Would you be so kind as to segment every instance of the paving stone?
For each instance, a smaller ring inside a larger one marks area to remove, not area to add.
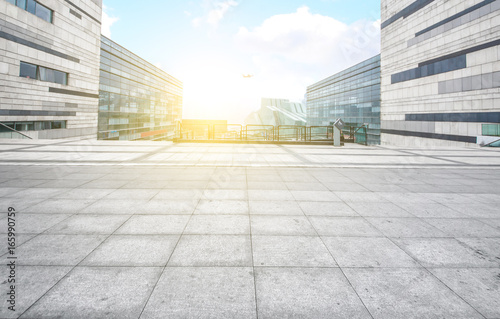
[[[498,261],[492,256],[486,256],[480,251],[478,251],[455,239],[449,238],[406,238],[404,239],[395,239],[395,243],[423,266],[426,267],[498,267]]]
[[[148,267],[144,268],[138,267],[77,267],[67,276],[32,306],[21,318],[72,318],[76,319],[97,318],[104,316],[108,318],[138,318],[152,291],[161,273],[162,268]]]
[[[72,215],[66,214],[40,214],[18,213],[15,218],[16,228],[16,233],[33,234],[38,234],[46,230],[71,216]],[[8,228],[6,227],[0,228],[0,233],[8,233]],[[6,225],[7,219],[2,224]]]
[[[134,199],[149,200],[159,192],[159,190],[157,189],[117,189],[106,196],[104,199],[121,199],[125,198],[130,199]]]
[[[104,242],[83,261],[80,265],[95,266],[125,266],[129,267],[152,266],[165,266],[180,236],[176,235],[112,235]]]
[[[326,236],[353,237],[379,237],[383,236],[382,233],[361,217],[334,217],[312,216],[309,219],[319,235]]]
[[[497,163],[496,149],[400,149],[393,147],[347,145],[342,148],[313,145],[220,145],[138,141],[58,142],[40,140],[3,142],[0,148],[14,147],[10,152],[19,165],[0,164],[0,221],[0,242],[6,243],[7,207],[15,207],[18,212],[16,238],[20,290],[18,304],[27,318],[139,318],[143,309],[142,318],[235,318],[286,318],[453,318],[498,317],[498,278],[500,266],[499,216],[500,172],[486,165]],[[111,165],[80,163],[78,158],[63,164],[49,161],[72,153],[82,146],[107,153],[89,153],[85,160],[118,159],[121,163]],[[36,148],[16,154],[15,147],[22,147],[24,143],[43,143],[43,166]],[[124,152],[140,161],[131,163]],[[1,253],[6,261],[7,245]]]
[[[141,214],[156,215],[154,214],[163,215],[191,215],[195,209],[198,203],[198,200],[151,200],[144,203],[142,207],[136,214]]]
[[[369,217],[414,217],[414,216],[398,206],[392,203],[384,202],[379,203],[377,202],[370,202],[372,203],[364,202],[357,203],[355,202],[350,202],[349,206],[357,212],[360,216]]]
[[[441,204],[435,203],[426,203],[396,202],[397,206],[401,207],[412,215],[416,217],[425,218],[463,218],[468,217],[448,207]]]
[[[177,267],[182,266],[207,267],[224,267],[247,267],[252,265],[251,241],[249,235],[183,235],[180,240],[167,266],[173,266]]]
[[[249,206],[250,214],[257,215],[304,215],[299,205],[294,201],[267,201],[249,200]]]
[[[17,248],[16,254],[23,257],[18,259],[18,264],[23,265],[30,265],[34,266],[41,265],[70,266],[75,266],[97,247],[107,237],[104,235],[40,235],[30,240]]]
[[[389,237],[446,237],[447,235],[440,230],[418,218],[369,218],[371,217],[365,219],[378,229],[385,235]]]
[[[203,192],[202,197],[202,199],[209,200],[243,200],[247,199],[247,195],[245,190],[223,189],[207,189]]]
[[[474,218],[500,218],[500,213],[498,208],[498,204],[491,203],[487,204],[479,202],[473,202],[475,203],[468,202],[470,203],[445,203],[443,204],[449,207],[464,215]]]
[[[288,190],[288,189],[287,185],[283,182],[279,181],[248,181],[247,185],[249,190]]]
[[[259,318],[372,318],[340,270],[333,268],[256,268],[256,281],[257,299]]]
[[[443,219],[433,218],[429,218],[424,220],[430,224],[439,229],[448,235],[455,237],[496,237],[500,238],[500,230],[495,229],[480,221],[472,219],[465,219],[449,218]]]
[[[146,208],[147,200],[120,199],[101,199],[88,206],[78,212],[81,214],[136,214],[147,213]]]
[[[336,267],[336,264],[331,255],[319,237],[307,236],[267,236],[253,235],[252,241],[254,266],[293,267]]]
[[[31,213],[54,214],[58,213],[65,214],[73,214],[77,213],[90,205],[95,202],[95,200],[87,199],[48,199],[37,204],[25,209],[24,212]]]
[[[275,201],[290,201],[294,200],[294,198],[289,190],[248,190],[248,196],[249,200],[254,201],[270,201],[268,200]]]
[[[340,267],[383,267],[387,268],[408,267],[419,267],[419,264],[390,240],[386,238],[372,238],[350,237],[322,237],[324,242]]]
[[[473,249],[476,253],[480,255],[484,258],[488,260],[493,260],[500,264],[500,240],[497,238],[456,238],[459,242]]]
[[[486,318],[500,318],[500,268],[461,268],[457,269],[449,268],[431,268],[430,270],[434,275],[451,289],[458,295],[478,311]]]
[[[64,220],[48,230],[47,231],[48,234],[99,234],[111,234],[130,218],[130,215],[74,215]]]
[[[297,202],[305,215],[312,216],[354,216],[358,217],[360,215],[350,207],[352,206],[346,204],[342,202],[325,202],[303,201]]]
[[[15,240],[16,247],[18,247],[22,245],[38,235],[38,234],[34,233],[30,234],[22,233],[16,233]],[[9,237],[7,233],[0,233],[0,241],[4,243],[8,242]],[[7,254],[9,251],[8,249],[9,247],[6,243],[6,246],[5,244],[0,252],[1,255]],[[8,255],[3,256],[6,258],[7,256]]]
[[[181,234],[184,230],[190,217],[186,215],[137,215],[132,217],[116,231],[116,234],[149,234],[154,235]]]
[[[294,191],[292,190],[291,192],[296,201],[314,201],[335,202],[341,202],[340,198],[337,197],[333,192],[327,191]]]
[[[256,318],[255,289],[252,268],[233,267],[229,268],[199,268],[182,267],[184,268],[166,268],[154,290],[141,317],[146,319],[152,318]]]
[[[184,231],[185,234],[215,234],[213,235],[222,234],[250,234],[250,221],[248,216],[213,215],[197,215],[191,217]]]
[[[61,194],[68,191],[68,189],[62,188],[28,188],[8,195],[11,197],[19,198],[26,199],[24,198],[29,198],[48,199]]]
[[[101,199],[113,191],[113,189],[94,189],[76,188],[78,189],[73,189],[66,192],[61,193],[54,196],[54,199],[66,199],[79,200],[79,199],[96,200]]]
[[[356,203],[363,202],[388,202],[388,200],[384,197],[376,193],[372,192],[343,192],[335,191],[333,193],[346,203],[352,202]]]
[[[405,318],[483,318],[480,314],[443,284],[425,270],[417,268],[387,269],[388,268],[358,269],[344,269],[345,274],[363,302],[374,318],[390,319]]]
[[[153,199],[160,200],[200,200],[203,194],[203,189],[194,188],[192,189],[165,189],[161,190],[157,193]]]
[[[237,215],[244,215],[248,214],[249,210],[247,201],[239,200],[201,200],[196,207],[194,214],[207,214],[214,215],[218,214]]]
[[[73,268],[69,267],[42,266],[16,266],[16,280],[15,284],[16,288],[16,301],[15,312],[8,309],[12,305],[8,302],[8,298],[4,297],[0,303],[0,317],[5,318],[17,318],[41,297],[63,277]],[[0,285],[0,289],[7,294],[10,290],[11,283],[4,279]],[[8,278],[9,274],[9,268],[4,266],[0,268],[1,278]]]
[[[316,235],[315,231],[306,217],[302,216],[260,216],[252,215],[250,219],[251,223],[251,228],[252,234],[259,235],[295,235],[293,236],[302,235]]]

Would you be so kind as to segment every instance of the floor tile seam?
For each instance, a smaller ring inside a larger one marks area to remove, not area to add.
[[[38,302],[54,289],[57,285],[70,275],[80,264],[100,247],[106,242],[108,238],[112,236],[114,232],[108,236],[101,241],[95,248],[84,257],[75,265],[63,276],[53,285],[35,301],[21,313],[19,317],[21,317],[26,313]],[[115,232],[125,224],[133,215],[132,215],[127,219],[119,226],[115,229]]]
[[[454,290],[447,284],[443,281],[426,267],[423,267],[424,271],[426,272],[432,277],[440,283],[450,291],[451,291],[453,295],[454,295],[461,300],[466,304],[478,314],[485,319],[487,319],[488,318],[484,315],[470,303],[462,297],[459,293]]]
[[[339,264],[331,251],[324,241],[324,240],[321,236],[316,228],[305,213],[301,206],[299,204],[299,207],[302,211],[308,221],[310,225],[314,230],[316,234],[317,237],[321,242],[324,248],[327,250],[335,264],[341,272],[344,278],[347,282],[356,295],[358,299],[372,319],[374,319],[373,315],[364,302],[345,273],[339,265]],[[319,182],[320,182],[313,174],[312,176]]]
[[[46,231],[51,228],[55,226],[55,224],[47,229],[41,232],[37,233],[28,233],[16,232],[16,235],[20,235],[18,234],[25,235],[35,235],[21,244],[19,245],[16,244],[16,249],[30,242],[36,238],[40,236]],[[69,216],[65,218],[62,222],[76,215],[76,213],[73,214],[67,214],[71,216]],[[0,255],[0,259],[1,258],[5,256],[8,255],[8,252],[5,253]],[[59,224],[58,222],[56,225]]]
[[[282,268],[298,269],[340,269],[361,269],[377,271],[400,269],[406,269],[410,270],[419,269],[425,269],[429,270],[436,269],[465,270],[500,270],[500,266],[431,266],[425,267],[420,265],[412,266],[352,266],[315,266],[267,265],[255,265],[255,269],[271,268],[284,269]],[[198,265],[200,266],[192,265],[167,265],[166,267],[154,265],[99,265],[83,264],[75,266],[74,264],[18,264],[18,266],[25,268],[32,267],[30,268],[43,267],[62,267],[93,268],[163,268],[167,269],[170,268],[252,268],[252,265],[248,265],[244,266],[240,265]]]
[[[177,240],[169,256],[161,270],[155,283],[152,288],[150,293],[145,302],[138,317],[139,318],[141,318],[152,296],[155,291],[157,286],[163,275],[166,269],[180,242],[189,223],[194,213],[194,211],[199,204],[200,200],[201,199],[198,199],[196,204],[187,221],[184,226],[183,231],[179,235]]]
[[[367,220],[365,217],[361,216],[365,221],[367,223],[372,227],[374,227],[382,236],[376,237],[379,238],[385,238],[391,242],[391,243],[397,247],[403,252],[417,264],[423,267],[421,263],[405,250],[401,247],[393,240],[394,238],[386,235],[377,227]],[[407,237],[394,237],[399,239],[404,238],[409,238]],[[347,202],[346,204],[353,209]]]
[[[18,246],[19,247],[39,236],[78,236],[85,237],[110,235],[117,236],[136,236],[140,237],[149,236],[175,236],[182,235],[186,237],[191,236],[207,236],[230,237],[238,236],[242,237],[249,236],[250,232],[242,233],[193,233],[171,232],[159,233],[161,232],[151,233],[141,233],[143,232],[131,233],[95,232],[53,233],[45,231],[37,234],[31,233],[18,233],[22,235],[36,235]],[[389,236],[382,234],[380,236],[370,235],[347,235],[321,234],[320,237],[343,238],[382,238],[384,237],[396,239],[418,239],[427,240],[432,239],[439,240],[454,239],[458,240],[463,239],[499,239],[500,236],[466,236],[462,235],[432,236]],[[296,233],[297,234],[277,233],[260,232],[258,233],[253,233],[253,237],[315,237],[316,235]],[[6,255],[8,253],[4,253],[1,257]],[[179,215],[183,217],[187,215]],[[6,233],[2,233],[4,236]]]
[[[247,198],[246,203],[248,214],[247,213],[248,218],[250,235],[250,251],[251,255],[252,275],[253,279],[254,297],[255,307],[256,319],[259,319],[259,307],[258,303],[257,282],[255,264],[254,259],[255,261],[253,242],[252,224],[250,210],[250,203],[248,191],[248,173],[246,168],[245,170],[245,183],[247,188],[246,192],[246,196]]]
[[[422,220],[422,223],[423,222],[432,228],[440,232],[445,233],[436,227],[431,224],[430,224],[421,218],[414,215],[404,208],[394,203],[393,203],[405,211],[409,214],[414,216],[416,217],[407,217],[410,218],[416,218]],[[360,213],[360,217],[362,218],[373,227],[383,234],[385,235],[383,231],[378,227],[369,221],[366,216],[362,216]],[[354,207],[347,202],[344,203],[349,206],[352,209],[357,212]],[[371,218],[377,218],[384,219],[388,219],[391,217],[368,217]],[[370,193],[380,196],[381,195],[377,195],[377,192],[370,191]]]
[[[428,269],[433,267],[426,267],[422,265],[422,263],[415,258],[401,246],[390,237],[385,237],[389,240],[400,249],[408,256],[414,260],[420,267],[418,267],[422,269],[427,273],[433,278],[439,282],[450,291],[451,291],[453,295],[454,295],[461,300],[477,313],[485,319],[487,318],[474,307],[471,305],[463,298],[461,296],[442,281]],[[494,269],[497,267],[491,267]],[[484,268],[482,267],[476,267],[479,268]],[[466,267],[469,268],[471,267]]]
[[[438,167],[445,169],[455,169],[459,167],[462,169],[473,169],[496,168],[500,167],[500,164],[464,164],[460,165],[440,164],[405,164],[383,163],[357,164],[324,163],[321,165],[303,165],[299,166],[295,165],[285,165],[281,166],[273,165],[263,165],[259,166],[251,165],[242,165],[237,167],[277,167],[281,168],[285,167],[290,168],[342,168],[379,169],[383,168],[392,169],[399,168],[422,169],[434,169]],[[71,164],[52,161],[32,160],[30,161],[26,160],[22,161],[16,160],[0,160],[0,165],[9,166],[13,166],[34,165],[31,163],[36,163],[35,165],[41,166],[45,165],[56,166],[59,164],[61,166],[71,166],[84,165],[92,167],[99,166],[108,166],[112,167],[121,166],[132,166],[127,162],[97,161],[85,162],[81,161],[77,163]],[[142,166],[156,166],[160,165],[170,167],[186,167],[186,165],[182,164],[159,162],[158,163],[142,164]],[[221,166],[218,164],[203,164],[205,165],[195,164],[187,166],[188,167],[214,167]],[[227,166],[232,166],[228,164]]]

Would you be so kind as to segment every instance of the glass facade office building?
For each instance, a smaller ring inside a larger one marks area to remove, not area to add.
[[[380,55],[377,55],[352,67],[316,83],[308,87],[306,99],[307,103],[307,115],[308,125],[313,126],[320,126],[331,125],[337,118],[341,118],[347,125],[354,126],[367,125],[368,144],[380,144],[380,106],[381,102],[380,71]]]
[[[245,120],[245,124],[256,125],[271,125],[275,126],[284,125],[306,125],[306,114],[305,109],[301,103],[291,102],[286,99],[262,98],[261,101],[261,107],[258,111],[250,113]]]
[[[173,138],[176,125],[182,117],[182,97],[183,87],[180,81],[102,35],[101,42],[100,85],[99,97],[98,138],[104,140],[167,140]]]

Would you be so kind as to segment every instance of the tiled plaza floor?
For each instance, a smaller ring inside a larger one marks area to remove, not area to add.
[[[15,312],[8,310],[10,268],[2,265],[0,275],[0,318],[388,318],[500,318],[500,151],[492,149],[409,149],[351,146],[335,148],[329,146],[201,144],[181,144],[141,142],[0,141],[0,239],[2,264],[8,264],[8,207],[15,208],[16,267],[15,272]]]

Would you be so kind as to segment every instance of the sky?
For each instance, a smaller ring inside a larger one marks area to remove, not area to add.
[[[303,102],[307,87],[312,84],[380,53],[380,0],[288,0],[284,1],[244,0],[142,0],[103,0],[102,33],[121,45],[183,82],[183,119],[224,119],[232,123],[243,123],[246,116],[260,108],[260,101],[262,97],[286,99],[296,102]]]

